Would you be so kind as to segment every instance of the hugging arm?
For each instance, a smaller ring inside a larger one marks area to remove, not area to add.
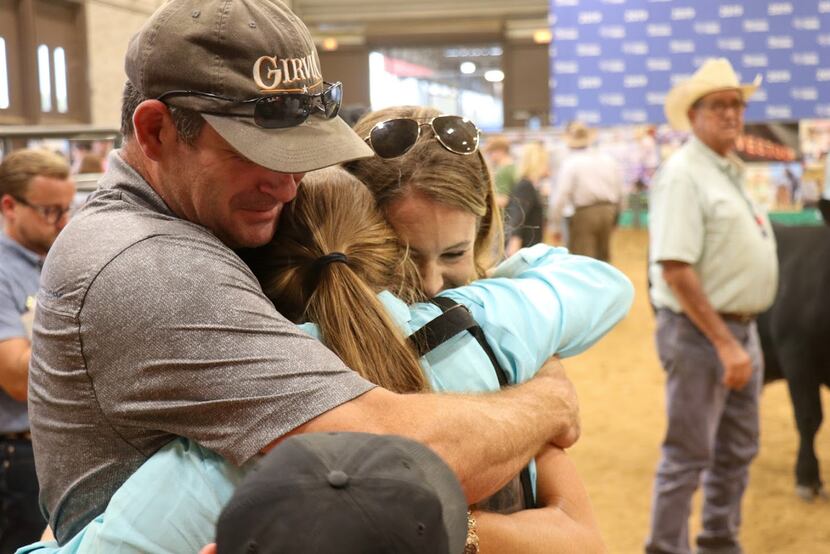
[[[564,357],[578,354],[597,342],[627,314],[633,300],[633,286],[626,276],[609,264],[583,256],[571,255],[564,249],[539,244],[520,251],[498,267],[492,275],[497,278],[480,280],[469,285],[441,293],[469,307],[474,319],[482,328],[500,364],[508,371],[511,382],[521,382],[531,377],[544,362],[554,354]]]
[[[519,386],[495,393],[475,394],[431,394],[403,395],[376,388],[319,416],[295,429],[290,433],[352,431],[400,435],[417,440],[429,446],[444,459],[460,479],[468,500],[472,504],[492,494],[512,478],[542,446],[549,442],[565,447],[574,443],[578,436],[578,407],[574,389],[557,360],[552,360],[538,373],[537,377]]]
[[[481,552],[536,554],[561,553],[589,554],[606,552],[598,527],[594,518],[588,495],[573,463],[564,451],[554,447],[546,447],[536,458],[538,474],[537,485],[538,509],[524,510],[508,515],[485,512],[475,512]]]

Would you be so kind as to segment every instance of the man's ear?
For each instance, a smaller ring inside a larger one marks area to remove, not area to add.
[[[695,108],[690,107],[687,111],[687,117],[690,123],[694,124],[694,118],[697,111]]]
[[[140,148],[146,157],[154,161],[160,161],[164,148],[169,146],[170,141],[177,141],[175,126],[166,105],[158,100],[146,100],[137,106],[133,115],[134,137],[138,143]]]
[[[3,194],[0,198],[0,212],[4,217],[8,218],[13,215],[13,211],[16,204],[15,199],[11,196],[7,194]]]
[[[216,554],[216,543],[210,543],[202,548],[199,553],[200,554]]]

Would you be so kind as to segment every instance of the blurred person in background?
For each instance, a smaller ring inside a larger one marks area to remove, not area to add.
[[[82,140],[80,141],[75,141],[71,142],[70,151],[70,156],[71,162],[70,173],[73,174],[86,173],[81,170],[81,165],[85,156],[93,154],[93,143],[90,141]]]
[[[544,228],[544,209],[543,199],[539,189],[543,180],[550,176],[549,155],[543,143],[535,141],[525,144],[522,149],[518,173],[519,180],[512,190],[506,211],[505,224],[507,231],[506,255],[512,255],[521,248],[531,246],[542,241]]]
[[[104,170],[104,166],[103,159],[99,156],[93,153],[89,153],[84,155],[78,167],[78,174],[89,174],[102,173]]]
[[[27,410],[29,360],[31,353],[31,328],[43,260],[59,233],[66,223],[76,189],[69,176],[69,166],[61,156],[44,150],[18,150],[8,155],[0,164],[0,210],[2,214],[3,233],[0,237],[0,459],[0,553],[7,554],[41,536],[46,524],[38,505],[39,488],[35,470]]]
[[[590,256],[605,261],[610,261],[610,241],[612,232],[616,225],[623,199],[623,170],[613,157],[597,149],[591,147],[595,140],[595,132],[579,121],[574,121],[567,126],[566,141],[571,151],[561,165],[557,179],[557,190],[549,216],[555,229],[571,206],[573,211],[568,223],[568,248],[572,253]]]
[[[666,404],[668,424],[654,486],[651,527],[645,550],[649,554],[689,554],[688,524],[692,496],[703,479],[702,527],[696,539],[698,554],[741,554],[738,537],[741,521],[741,501],[748,482],[750,464],[757,452],[759,435],[758,400],[763,380],[763,367],[755,316],[771,306],[777,290],[778,268],[776,242],[766,213],[746,194],[743,165],[734,153],[735,141],[742,132],[746,102],[760,84],[742,85],[727,58],[708,59],[691,78],[678,84],[667,95],[664,108],[669,122],[676,130],[692,130],[693,136],[663,164],[654,180],[650,201],[650,295],[657,312],[656,346],[660,361],[666,372]]]
[[[507,206],[510,195],[517,181],[517,169],[511,154],[510,143],[505,137],[499,136],[495,136],[488,139],[483,149],[484,153],[491,163],[491,168],[496,194],[497,203],[499,207],[503,209]]]

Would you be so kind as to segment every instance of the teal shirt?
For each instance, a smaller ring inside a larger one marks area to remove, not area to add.
[[[551,355],[570,356],[580,353],[596,342],[627,314],[633,299],[633,286],[625,276],[610,265],[587,257],[569,255],[566,250],[540,244],[524,249],[499,266],[491,278],[440,293],[468,307],[483,331],[512,384],[530,379]],[[214,453],[180,437],[157,452],[120,487],[105,511],[62,548],[52,543],[40,543],[18,550],[18,554],[33,552],[40,554],[102,553],[117,554],[198,552],[203,545],[214,541],[215,522],[237,484],[256,460],[239,469]],[[464,332],[436,348],[420,360],[433,388],[438,391],[466,392],[499,390],[499,383],[490,360],[471,334]],[[387,291],[378,296],[403,332],[410,334],[441,313],[440,308],[428,302],[408,306]],[[314,324],[305,324],[300,327],[319,339],[319,331]]]

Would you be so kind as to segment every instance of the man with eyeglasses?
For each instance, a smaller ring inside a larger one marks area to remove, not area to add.
[[[38,506],[38,487],[27,414],[28,372],[31,349],[31,319],[39,286],[42,262],[67,220],[67,215],[75,194],[75,186],[69,177],[69,165],[59,155],[43,150],[19,150],[8,155],[0,164],[0,211],[2,215],[3,232],[0,236],[0,460],[0,552],[8,552],[39,537],[46,525]]]
[[[657,311],[657,353],[666,372],[667,413],[668,425],[654,487],[651,530],[646,546],[646,553],[689,553],[688,527],[691,499],[702,478],[703,490],[702,528],[696,539],[698,554],[736,554],[742,552],[738,539],[741,520],[741,500],[748,482],[748,468],[758,449],[759,427],[758,400],[764,376],[755,316],[771,306],[777,290],[778,271],[775,240],[766,213],[749,198],[745,189],[742,164],[733,151],[743,128],[745,104],[761,83],[741,85],[728,59],[708,59],[692,77],[670,90],[664,106],[669,123],[677,130],[691,130],[693,136],[662,165],[655,179],[650,201],[650,260],[651,300]]]
[[[304,172],[372,155],[372,149],[338,117],[342,85],[324,82],[315,45],[306,27],[277,0],[174,0],[164,3],[129,44],[125,67],[128,79],[122,111],[123,149],[113,153],[98,188],[60,236],[44,269],[30,376],[30,414],[44,509],[61,545],[105,509],[114,491],[150,456],[178,436],[187,437],[240,466],[290,434],[320,431],[355,431],[403,435],[425,443],[441,455],[459,476],[471,503],[486,497],[510,480],[547,441],[567,448],[578,436],[577,404],[573,388],[556,362],[547,366],[532,381],[495,395],[397,395],[366,382],[335,356],[276,312],[254,277],[232,249],[264,245],[274,236],[283,206],[293,199]]]

